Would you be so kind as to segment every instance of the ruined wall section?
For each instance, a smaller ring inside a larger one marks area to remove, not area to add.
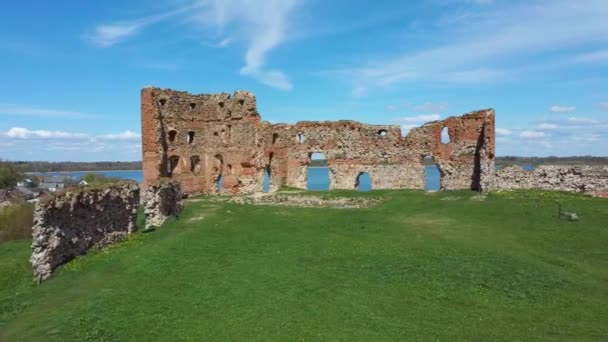
[[[168,218],[176,216],[181,212],[182,206],[182,195],[181,186],[179,182],[175,180],[162,179],[157,181],[156,181],[148,186],[143,196],[145,220],[146,229],[153,227],[160,227]]]
[[[552,190],[582,192],[586,193],[603,192],[608,192],[608,166],[587,166],[543,165],[531,171],[525,171],[521,167],[515,166],[506,167],[496,171],[495,184],[495,189],[531,189]]]
[[[136,183],[126,182],[97,189],[80,189],[58,193],[49,199],[40,201],[37,206],[34,215],[34,219],[31,262],[33,266],[35,279],[39,281],[49,278],[56,267],[67,262],[77,256],[85,254],[91,247],[103,247],[123,238],[136,230],[136,213],[139,202],[140,190]]]
[[[233,94],[193,95],[184,92],[155,88],[144,88],[142,92],[142,128],[144,159],[144,187],[160,177],[170,177],[179,181],[186,193],[235,193],[260,191],[259,175],[263,165],[263,157],[259,142],[260,117],[257,111],[255,98],[250,92],[238,91]]]
[[[390,188],[405,188],[415,186],[412,182],[411,172],[403,168],[409,163],[401,146],[403,139],[400,126],[368,125],[353,121],[317,122],[304,121],[294,125],[280,124],[266,126],[264,130],[265,142],[265,149],[271,152],[275,170],[274,173],[282,185],[306,189],[307,173],[312,153],[323,153],[328,162],[330,173],[330,189],[355,189],[359,175],[364,172],[369,173],[375,189]]]
[[[446,190],[463,189],[483,190],[487,191],[492,185],[492,180],[494,173],[495,141],[494,136],[495,115],[492,109],[468,113],[458,117],[450,117],[444,120],[427,123],[421,127],[412,129],[405,139],[404,146],[411,158],[418,159],[421,164],[424,157],[432,157],[437,165],[441,175],[441,187]],[[445,127],[449,137],[449,142],[443,144],[441,136]]]

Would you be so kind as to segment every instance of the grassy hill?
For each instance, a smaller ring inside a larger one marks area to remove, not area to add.
[[[482,200],[471,192],[374,191],[369,193],[333,192],[324,196],[372,196],[386,199],[379,207],[364,209],[297,208],[240,205],[204,199],[189,202],[181,216],[151,233],[137,235],[107,250],[93,252],[60,268],[54,277],[38,287],[32,283],[29,242],[10,242],[0,245],[0,341],[95,340],[368,340],[608,340],[608,201],[571,194],[536,192],[495,193]],[[558,219],[556,201],[580,215],[580,222],[569,222]]]

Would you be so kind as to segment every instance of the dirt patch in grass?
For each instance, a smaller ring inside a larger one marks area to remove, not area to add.
[[[310,195],[292,195],[284,193],[278,193],[274,194],[254,194],[249,196],[233,197],[228,200],[231,202],[241,204],[276,206],[299,207],[312,207],[335,208],[367,208],[375,206],[382,202],[381,198],[345,197],[326,197]]]

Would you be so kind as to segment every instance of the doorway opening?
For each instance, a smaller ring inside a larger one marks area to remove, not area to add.
[[[307,168],[307,189],[317,191],[328,191],[330,187],[330,183],[329,170],[327,163],[327,159],[323,153],[316,152],[309,154],[310,162]]]
[[[425,186],[425,191],[437,191],[441,189],[441,176],[439,168],[435,161],[433,157],[429,156],[425,156],[423,159],[424,172]]]
[[[371,177],[370,177],[369,173],[366,172],[362,172],[357,176],[355,184],[355,188],[357,191],[366,192],[371,191],[372,187]]]

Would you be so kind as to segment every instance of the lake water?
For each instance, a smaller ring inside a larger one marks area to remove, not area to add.
[[[327,167],[318,167],[314,168],[309,168],[308,186],[309,190],[322,191],[329,189],[329,171]],[[117,178],[142,182],[143,180],[143,172],[140,170],[121,170],[119,171],[100,171],[94,172],[112,178]],[[439,169],[435,166],[426,166],[426,190],[439,190],[440,186],[439,179]],[[83,175],[90,172],[78,171],[80,172],[61,172],[33,173],[39,175],[69,177],[75,180],[79,180]],[[371,178],[365,173],[359,177],[359,191],[367,191],[371,190]],[[265,174],[264,186],[264,190],[268,191],[268,176]]]

